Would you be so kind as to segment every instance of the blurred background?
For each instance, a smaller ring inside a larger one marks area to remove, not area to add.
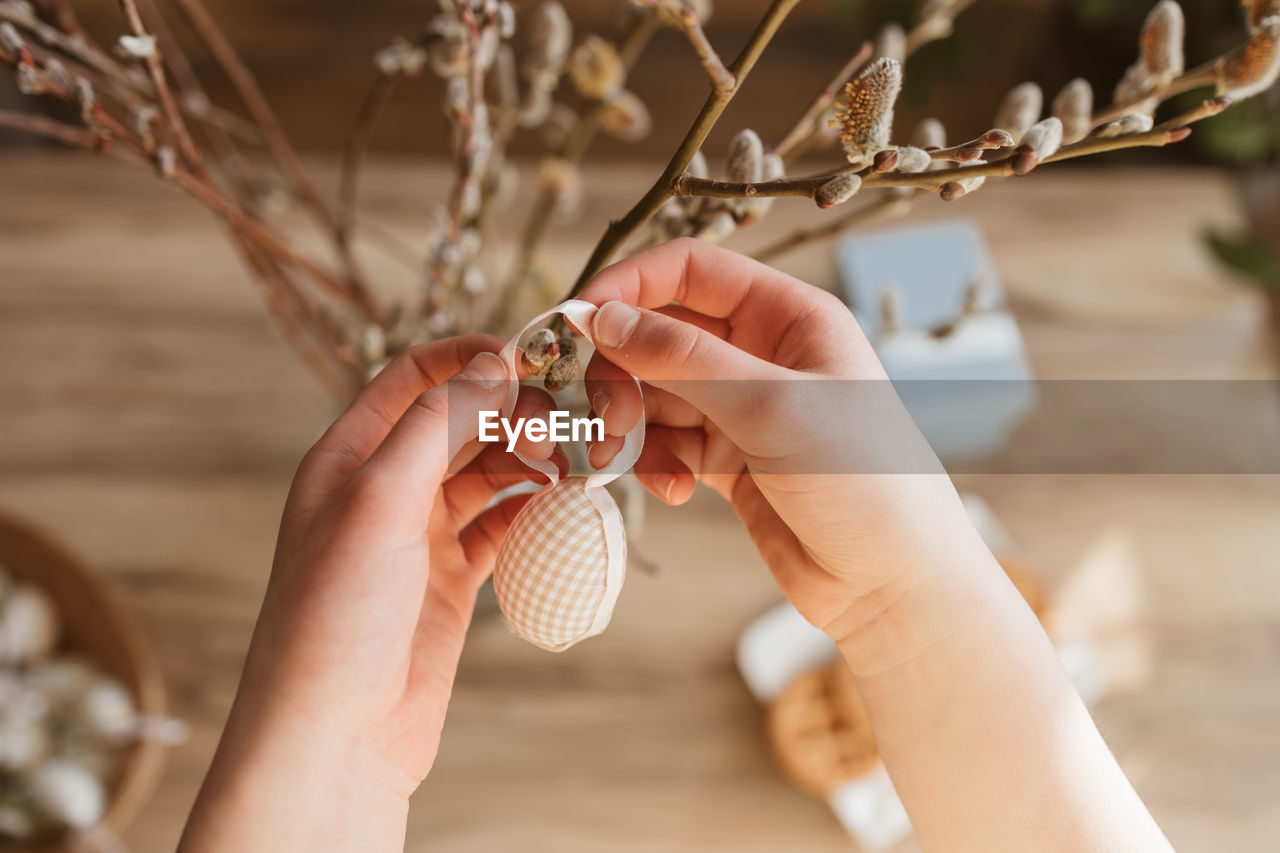
[[[296,462],[340,408],[277,332],[253,284],[210,213],[137,167],[0,130],[0,513],[34,526],[80,561],[139,625],[168,693],[168,713],[189,723],[191,734],[154,773],[122,838],[137,853],[172,850],[228,712],[270,565],[278,517]],[[683,509],[650,502],[633,548],[655,572],[633,570],[608,633],[558,657],[518,642],[491,609],[479,614],[463,662],[438,764],[414,801],[407,850],[858,850],[826,804],[791,788],[772,763],[763,707],[744,685],[734,658],[739,634],[781,597],[729,509],[702,492]],[[1183,851],[1273,851],[1280,829],[1280,471],[1272,462],[1142,473],[1106,456],[1177,437],[1110,421],[1102,410],[1068,422],[1033,406],[998,453],[954,465],[958,486],[979,498],[1007,534],[1002,547],[1034,570],[1108,675],[1093,707],[1103,734],[1177,848]],[[988,254],[1031,375],[1042,380],[1203,380],[1255,382],[1274,392],[1280,371],[1280,99],[1275,89],[1199,125],[1189,142],[1046,167],[949,205],[928,197],[896,226],[969,220]],[[1103,99],[1129,63],[1148,3],[1132,0],[982,0],[958,19],[953,38],[927,46],[909,64],[897,127],[934,115],[960,140],[982,133],[1009,87],[1033,79],[1050,95],[1071,77],[1085,76]],[[336,157],[373,77],[372,56],[396,34],[415,35],[435,10],[416,0],[207,0],[327,193],[334,191]],[[570,282],[610,217],[620,216],[649,186],[705,98],[705,79],[682,36],[662,30],[628,85],[652,110],[655,130],[636,143],[600,138],[585,161],[582,217],[551,227],[545,255]],[[812,0],[800,4],[708,141],[714,163],[741,127],[777,139],[858,45],[885,22],[910,20],[910,2]],[[440,80],[427,73],[398,87],[377,127],[361,192],[361,209],[411,243],[449,186]],[[1187,0],[1188,66],[1241,41],[1238,3]],[[726,243],[743,251],[824,220],[808,201],[781,199],[769,217]],[[730,57],[769,4],[764,0],[719,0],[707,32]],[[847,295],[834,244],[818,244],[777,259],[780,269]],[[617,34],[620,3],[565,0],[578,32]],[[123,30],[115,0],[73,3],[87,29],[110,45]],[[1228,413],[1249,435],[1278,437],[1275,401]],[[235,99],[208,55],[193,46],[190,57],[217,104]],[[515,236],[533,196],[526,186],[497,218],[496,233]],[[0,110],[32,107],[0,74]],[[1066,449],[1095,459],[1082,473],[1060,464]],[[517,142],[514,157],[531,166],[539,147]],[[890,849],[918,849],[908,837]]]

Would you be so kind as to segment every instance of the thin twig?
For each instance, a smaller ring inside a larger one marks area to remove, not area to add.
[[[34,134],[57,140],[67,144],[85,148],[91,150],[102,150],[102,138],[96,133],[86,128],[61,122],[36,114],[0,109],[0,125],[20,131]]]
[[[190,135],[168,84],[161,55],[160,47],[156,44],[143,59],[170,130],[174,137],[180,154],[193,170],[199,172],[203,170],[203,159]],[[151,38],[144,25],[135,0],[120,0],[120,6],[134,35],[140,39]]]
[[[341,251],[350,252],[352,232],[354,225],[359,175],[376,122],[402,75],[378,73],[376,78],[365,99],[344,145],[340,170],[338,198],[335,220],[335,236]]]
[[[513,270],[495,307],[490,327],[496,329],[503,328],[519,287],[526,279],[535,254],[545,235],[556,206],[555,196],[550,188],[543,187],[534,201],[522,233]],[[602,103],[597,102],[585,107],[553,154],[575,167],[579,164],[597,133],[604,108]],[[656,16],[651,9],[637,15],[622,38],[618,50],[623,66],[625,81],[659,26]]]
[[[684,172],[727,106],[741,86],[790,11],[798,4],[799,0],[774,0],[746,45],[729,69],[735,78],[733,87],[724,91],[713,90],[665,169],[645,195],[620,219],[610,223],[569,292],[569,297],[576,296],[599,271],[610,261],[617,250],[671,197],[671,186]]]
[[[885,194],[841,216],[831,217],[829,221],[820,226],[797,230],[753,253],[752,257],[762,262],[768,262],[810,243],[834,237],[874,220],[905,215],[912,207],[911,198]]]

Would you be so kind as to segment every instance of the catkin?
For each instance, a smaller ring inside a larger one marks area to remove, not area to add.
[[[1005,130],[1011,134],[1015,141],[1019,141],[1024,133],[1038,121],[1043,105],[1043,94],[1041,88],[1033,82],[1026,82],[1016,86],[1008,92],[997,111],[994,122],[995,127]]]
[[[835,106],[835,118],[830,125],[838,129],[849,162],[856,164],[864,162],[888,144],[892,128],[894,105],[901,89],[902,77],[901,64],[895,59],[883,57],[871,63],[856,80],[847,83]]]
[[[1092,128],[1093,92],[1089,82],[1083,78],[1075,78],[1066,84],[1055,97],[1052,106],[1052,114],[1061,121],[1063,128],[1063,142],[1070,143],[1078,141],[1086,136]]]

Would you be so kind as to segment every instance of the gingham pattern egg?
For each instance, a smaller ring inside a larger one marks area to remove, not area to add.
[[[584,477],[569,477],[538,494],[523,508],[511,524],[499,552],[493,576],[494,589],[503,614],[518,636],[548,651],[563,651],[577,642],[602,631],[607,624],[622,578],[612,578],[616,585],[610,586],[610,550],[604,514],[619,515],[616,507],[602,487],[591,487],[598,496],[593,500]],[[625,537],[614,544],[623,552],[612,556],[616,565],[625,566]]]

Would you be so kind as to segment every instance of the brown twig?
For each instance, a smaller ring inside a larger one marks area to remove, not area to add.
[[[1219,60],[1215,59],[1196,68],[1189,70],[1165,85],[1145,94],[1111,106],[1096,113],[1093,117],[1093,123],[1095,127],[1121,118],[1137,111],[1139,107],[1153,100],[1159,104],[1186,91],[1215,84]]]
[[[398,74],[386,74],[379,72],[362,105],[344,146],[340,169],[338,195],[334,229],[336,239],[341,251],[351,253],[351,240],[354,227],[359,175],[376,122],[402,75]]]
[[[86,128],[61,122],[36,114],[0,109],[0,125],[24,132],[35,134],[60,141],[64,143],[92,150],[103,150],[102,139],[99,134]],[[114,151],[109,145],[105,150]]]
[[[610,223],[569,292],[569,297],[576,296],[609,261],[626,240],[632,235],[670,198],[672,185],[684,172],[727,106],[743,83],[784,20],[800,0],[774,0],[746,45],[729,69],[734,78],[734,84],[730,89],[722,91],[713,90],[663,172],[640,200],[620,219]]]
[[[191,137],[167,81],[160,49],[158,45],[152,48],[143,59],[170,130],[174,137],[180,154],[193,170],[199,172],[203,170],[203,158]],[[140,39],[153,38],[146,30],[135,0],[120,0],[120,6],[134,35]]]
[[[492,328],[501,329],[514,302],[515,292],[527,276],[534,257],[546,233],[556,206],[554,193],[548,188],[543,187],[534,201],[522,233],[513,272],[496,304],[490,324]],[[575,166],[581,161],[598,131],[600,118],[604,110],[603,104],[596,102],[584,108],[553,155]],[[618,50],[624,69],[623,84],[660,25],[653,10],[647,10],[635,18],[621,40]]]

